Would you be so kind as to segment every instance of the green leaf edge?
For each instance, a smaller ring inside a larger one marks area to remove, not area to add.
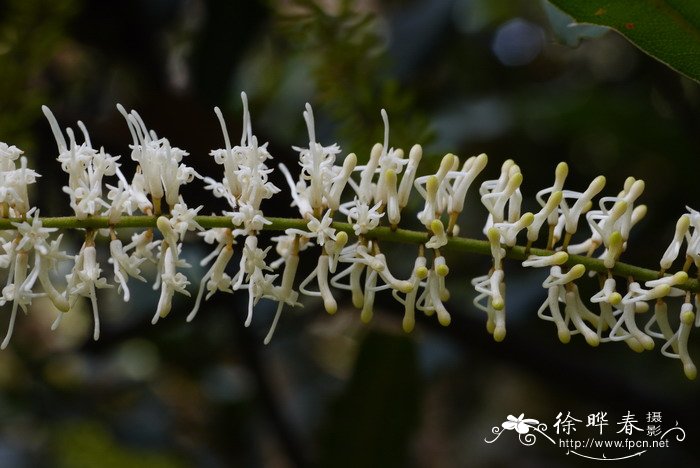
[[[631,17],[628,22],[610,21],[606,22],[598,19],[604,17],[605,13],[596,15],[601,9],[605,11],[612,6],[619,8],[625,4],[632,3],[628,1],[582,2],[575,0],[549,0],[551,4],[563,12],[571,16],[578,24],[589,24],[607,27],[617,32],[643,52],[684,76],[700,84],[700,28],[696,27],[672,6],[663,0],[638,0],[634,2],[637,6],[652,8],[665,11],[668,15],[664,17],[665,21],[674,21],[670,17],[680,20],[682,27],[675,28],[675,35],[683,35],[687,38],[692,38],[697,50],[690,53],[677,54],[681,56],[695,56],[698,60],[686,62],[690,65],[678,64],[654,50],[655,47],[648,47],[649,41],[644,38],[640,41],[639,34],[645,34],[648,29],[638,25],[644,23],[644,19],[637,16]],[[585,9],[591,13],[581,12]],[[634,27],[628,28],[628,24]],[[668,37],[664,38],[668,41]]]

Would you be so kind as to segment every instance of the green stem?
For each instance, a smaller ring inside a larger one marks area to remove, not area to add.
[[[86,219],[78,219],[74,217],[52,217],[40,218],[45,228],[71,229],[132,228],[155,228],[157,216],[122,216],[120,221],[112,225],[107,217],[93,217]],[[610,271],[614,275],[633,278],[642,282],[659,278],[659,271],[619,262],[611,269],[606,268],[600,259],[570,254],[566,266],[583,264],[587,270],[603,273]],[[423,244],[428,241],[429,233],[400,229],[393,230],[389,227],[378,227],[365,235],[365,237],[392,242]],[[457,252],[468,252],[491,256],[489,241],[458,237],[451,237],[444,249]],[[265,226],[263,230],[282,231],[291,228],[305,230],[307,222],[302,219],[269,217],[270,224]],[[223,216],[196,216],[195,221],[205,228],[232,227],[231,218]],[[506,249],[506,257],[518,260],[527,259],[526,247],[517,245]],[[677,286],[682,289],[695,292],[700,291],[700,286],[697,279],[690,279],[684,283]],[[345,232],[351,235],[355,233],[350,223],[334,222],[333,226],[336,230]],[[0,230],[10,230],[15,228],[12,224],[23,220],[0,218]],[[529,248],[530,254],[541,256],[552,255],[554,251],[545,249]]]

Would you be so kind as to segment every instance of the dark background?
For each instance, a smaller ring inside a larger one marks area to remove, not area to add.
[[[588,27],[568,28],[569,20],[539,2],[506,0],[364,1],[84,0],[0,0],[0,140],[20,146],[43,177],[31,197],[45,215],[70,215],[51,133],[39,107],[48,104],[64,127],[83,119],[95,144],[122,156],[124,173],[131,174],[128,129],[114,104],[137,109],[149,127],[191,153],[186,162],[203,175],[221,176],[208,151],[224,145],[212,106],[222,107],[234,142],[241,128],[240,90],[248,92],[254,130],[277,160],[295,168],[293,146],[307,142],[302,113],[304,102],[314,105],[319,140],[367,158],[371,144],[382,139],[381,107],[389,112],[392,146],[408,150],[414,142],[425,145],[424,173],[435,167],[446,150],[465,158],[486,151],[491,159],[485,177],[495,178],[504,159],[514,158],[524,173],[523,193],[529,207],[537,190],[550,184],[557,161],[571,165],[567,187],[580,190],[601,173],[609,179],[605,194],[616,195],[628,175],[646,180],[647,218],[634,230],[624,260],[655,268],[686,205],[697,207],[697,156],[700,152],[700,87],[641,53],[615,33]],[[401,308],[389,297],[380,296],[372,325],[362,325],[346,296],[334,318],[323,312],[318,301],[306,300],[303,308],[285,311],[271,345],[261,344],[275,310],[270,303],[260,302],[251,329],[242,327],[247,294],[214,295],[191,324],[184,322],[193,300],[177,297],[172,314],[153,328],[150,324],[158,293],[134,283],[133,300],[125,305],[114,290],[101,291],[103,337],[91,342],[92,315],[85,303],[69,314],[56,334],[48,331],[55,314],[46,301],[36,300],[28,316],[20,316],[11,347],[0,354],[0,467],[373,466],[563,466],[595,463],[569,455],[540,438],[532,448],[520,445],[511,432],[492,445],[483,442],[507,416],[523,414],[551,425],[560,411],[584,420],[589,413],[608,411],[612,438],[622,416],[631,411],[645,428],[647,412],[662,412],[664,428],[679,423],[688,439],[643,454],[634,464],[655,467],[662,461],[688,467],[699,457],[698,383],[685,380],[680,362],[663,358],[657,350],[637,355],[619,343],[589,349],[578,335],[567,346],[558,343],[554,326],[536,319],[536,311],[545,296],[539,275],[508,264],[508,338],[497,345],[485,331],[483,315],[470,304],[474,294],[467,281],[488,271],[488,258],[453,253],[449,256],[452,326],[441,329],[433,318],[422,320],[410,336],[401,331]],[[480,237],[485,213],[472,191],[460,222],[463,235]],[[383,246],[399,277],[409,273],[415,248]],[[209,246],[196,241],[185,245],[185,255],[195,266],[186,273],[195,287],[204,271],[198,264]],[[205,203],[205,212],[221,209],[196,181],[185,192],[190,207]],[[281,193],[265,214],[294,217],[287,195]],[[313,253],[308,252],[303,271],[313,268]],[[594,435],[581,424],[576,437]],[[691,354],[700,352],[691,336]]]

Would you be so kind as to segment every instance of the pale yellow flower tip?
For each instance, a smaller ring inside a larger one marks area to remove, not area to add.
[[[415,319],[412,317],[405,316],[402,323],[402,327],[405,333],[411,333],[413,330],[415,326]]]
[[[614,306],[620,303],[622,299],[621,293],[615,292],[608,296],[608,303]]]
[[[558,332],[558,337],[561,343],[566,344],[570,342],[571,338],[571,334],[569,330],[567,329],[560,329]]]
[[[431,230],[435,235],[440,236],[444,234],[444,226],[441,220],[437,219],[435,219],[431,222],[430,227]]]
[[[606,182],[606,177],[601,175],[595,178],[592,182],[590,186],[590,188],[594,189],[597,193],[601,191],[602,191],[605,186]]]
[[[508,187],[513,189],[514,190],[521,185],[523,180],[523,176],[522,173],[518,172],[512,176],[508,182]]]
[[[685,325],[690,326],[693,324],[695,318],[695,314],[690,310],[686,310],[681,314],[680,319]]]
[[[572,281],[577,279],[581,277],[585,274],[586,270],[585,266],[582,264],[575,264],[571,269],[569,273],[571,274],[571,279]]]
[[[555,177],[558,181],[559,180],[566,178],[568,175],[569,170],[568,169],[568,164],[565,162],[560,162],[557,166],[555,170]]]
[[[506,335],[506,331],[505,327],[497,327],[494,329],[493,336],[495,341],[497,342],[501,342],[505,339]]]
[[[419,279],[423,280],[428,277],[429,272],[428,268],[424,266],[421,266],[416,269],[416,275]]]
[[[692,363],[688,363],[684,364],[683,369],[684,367],[684,372],[686,376],[689,380],[695,380],[697,376],[697,370],[696,366]]]
[[[373,316],[373,312],[372,308],[363,308],[363,309],[360,315],[360,318],[363,323],[367,324],[371,321]]]
[[[348,235],[345,231],[341,231],[336,233],[336,251],[340,251],[347,244],[348,240]]]
[[[171,227],[168,219],[164,216],[159,216],[156,223],[157,227],[161,232],[172,231],[172,227]]]
[[[668,284],[663,284],[653,288],[649,293],[650,299],[656,299],[665,297],[669,295],[672,287]]]
[[[689,278],[687,272],[683,271],[679,271],[672,276],[671,284],[675,285],[685,283],[688,279]]]
[[[432,175],[427,178],[426,183],[426,189],[427,193],[437,193],[438,188],[439,186],[439,182],[437,177],[433,175]]]
[[[642,353],[645,349],[640,342],[640,341],[633,337],[631,337],[626,340],[626,343],[631,350],[638,353]]]
[[[441,326],[449,326],[451,322],[451,316],[448,314],[439,314],[438,316],[438,320]]]
[[[385,179],[387,184],[391,186],[395,186],[397,182],[397,176],[396,171],[392,169],[388,169],[385,174]]]
[[[487,232],[487,236],[491,244],[500,244],[500,233],[498,229],[494,227],[491,227]]]
[[[449,171],[453,166],[455,162],[456,156],[452,153],[448,153],[442,158],[440,166],[439,173],[445,173]]]
[[[529,226],[534,222],[535,218],[534,214],[530,212],[527,212],[521,217],[520,222],[523,228],[525,228]]]
[[[332,298],[329,298],[324,300],[324,307],[327,313],[331,315],[335,314],[337,311],[337,305],[336,301]]]
[[[592,347],[598,347],[600,343],[600,341],[599,337],[595,334],[587,334],[585,337],[585,342]]]
[[[569,256],[567,252],[561,251],[556,253],[551,256],[551,264],[554,265],[561,265],[567,262],[569,258]]]

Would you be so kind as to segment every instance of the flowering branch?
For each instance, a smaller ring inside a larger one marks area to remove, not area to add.
[[[56,328],[81,296],[90,301],[94,319],[94,340],[101,334],[96,290],[116,286],[126,302],[130,299],[129,280],[147,281],[140,273],[143,262],[155,263],[157,274],[152,288],[161,292],[152,323],[169,315],[175,294],[191,295],[182,250],[186,232],[196,231],[214,249],[199,263],[212,265],[202,277],[187,321],[194,320],[203,303],[214,294],[247,290],[248,304],[245,325],[251,325],[254,307],[261,299],[277,302],[277,310],[265,342],[269,343],[285,306],[298,307],[300,295],[320,298],[329,315],[339,309],[332,288],[348,290],[363,322],[372,320],[376,295],[388,290],[404,309],[403,329],[412,332],[417,312],[436,317],[440,324],[447,327],[453,318],[446,305],[450,296],[447,279],[450,271],[444,252],[457,251],[489,255],[494,260],[488,272],[470,281],[477,294],[473,304],[486,314],[486,329],[497,342],[506,338],[507,306],[505,258],[515,259],[527,268],[546,268],[550,273],[542,284],[547,294],[537,316],[555,324],[560,341],[567,343],[579,333],[590,346],[621,340],[634,351],[652,350],[660,339],[662,355],[680,360],[688,379],[698,374],[687,347],[691,329],[700,326],[698,280],[689,278],[700,271],[700,213],[691,209],[678,220],[673,238],[659,261],[659,272],[619,262],[634,226],[646,215],[646,206],[637,204],[646,184],[630,176],[616,196],[599,196],[607,182],[599,175],[581,192],[565,188],[568,166],[560,162],[555,171],[553,184],[537,192],[538,212],[521,211],[523,174],[513,159],[503,162],[498,178],[480,183],[478,195],[487,215],[483,228],[484,240],[460,237],[459,219],[469,190],[488,163],[485,153],[461,162],[455,154],[445,154],[435,174],[417,175],[423,148],[415,144],[407,154],[389,145],[389,120],[383,109],[384,141],[373,146],[366,164],[359,166],[356,154],[348,153],[338,165],[339,145],[324,146],[316,140],[313,110],[307,103],[303,116],[308,128],[308,146],[292,148],[299,153],[299,174],[279,164],[300,217],[296,219],[266,217],[260,205],[281,191],[269,179],[271,154],[253,133],[246,97],[243,93],[243,131],[239,145],[232,144],[221,110],[215,108],[226,146],[209,153],[222,168],[221,179],[200,175],[183,160],[189,154],[147,128],[139,114],[117,105],[132,135],[131,158],[139,165],[130,180],[120,171],[119,157],[94,148],[84,124],[77,122],[84,141],[79,144],[71,127],[63,131],[48,107],[43,108],[57,142],[59,164],[68,177],[64,189],[74,216],[43,219],[29,201],[28,188],[41,176],[29,168],[20,150],[0,142],[0,270],[7,270],[6,286],[0,292],[0,306],[11,303],[8,332],[0,347],[7,347],[19,309],[26,313],[34,298],[46,295],[59,312],[52,328]],[[189,207],[179,188],[200,179],[209,191],[228,205],[228,210],[213,216],[200,216],[201,207]],[[416,243],[417,253],[411,275],[403,278],[391,269],[381,247],[388,242]],[[416,215],[425,231],[410,231],[399,228],[412,193],[423,198],[423,209]],[[70,255],[60,248],[62,234],[52,239],[54,231],[82,228],[86,236],[77,254]],[[314,245],[318,255],[315,269],[299,282],[296,277],[301,254]],[[109,262],[113,269],[113,284],[107,279],[97,256],[101,236],[109,236]],[[596,277],[600,289],[588,299],[582,297],[578,284],[585,275]],[[56,286],[58,263],[73,262],[64,287]],[[272,245],[263,246],[258,236],[261,231],[278,231]],[[678,296],[681,303],[678,319],[669,316],[668,302]],[[141,228],[124,244],[116,232],[121,228]],[[678,257],[685,258],[682,268],[668,275]],[[278,258],[270,261],[273,244]],[[341,214],[348,222],[336,221]]]
[[[123,216],[114,224],[106,217],[96,217],[84,219],[69,216],[63,217],[44,217],[40,218],[44,227],[61,229],[156,228],[157,216]],[[659,271],[617,261],[613,268],[608,269],[600,259],[578,255],[569,255],[563,265],[569,267],[581,264],[589,271],[604,273],[610,272],[615,275],[626,278],[630,277],[640,281],[648,281],[657,279],[664,274]],[[365,233],[365,238],[391,242],[421,245],[427,242],[430,235],[424,232],[381,226]],[[461,237],[450,237],[444,247],[446,251],[491,255],[490,245],[488,241]],[[270,224],[265,225],[261,230],[268,231],[283,231],[290,229],[307,230],[308,220],[297,218],[266,217]],[[557,251],[519,245],[506,248],[506,257],[515,260],[526,260],[529,255],[542,256],[551,256]],[[206,229],[234,227],[229,216],[194,216],[194,221]],[[690,278],[675,287],[692,292],[700,292],[700,286],[698,279]],[[330,226],[337,231],[353,235],[353,226],[349,223],[335,221]],[[14,229],[13,223],[22,222],[20,218],[12,219],[0,219],[0,230]]]

